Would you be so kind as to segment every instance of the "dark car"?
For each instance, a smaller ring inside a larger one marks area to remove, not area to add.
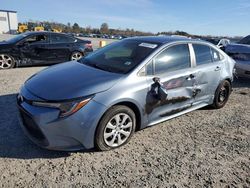
[[[16,36],[12,38],[7,41],[0,42],[0,69],[7,69],[27,65],[39,65],[52,64],[59,63],[71,60],[77,60],[89,53],[93,51],[91,41],[83,40],[66,35],[67,34],[48,32],[28,32]]]
[[[236,67],[236,75],[240,77],[243,77],[250,78],[250,35],[242,39],[237,43],[228,45],[225,50],[226,53],[233,58],[236,62],[235,69]]]

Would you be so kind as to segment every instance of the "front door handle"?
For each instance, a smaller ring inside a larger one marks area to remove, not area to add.
[[[187,80],[191,80],[195,78],[195,75],[191,74],[185,79]]]
[[[217,66],[215,69],[215,71],[217,71],[221,70],[221,67]]]

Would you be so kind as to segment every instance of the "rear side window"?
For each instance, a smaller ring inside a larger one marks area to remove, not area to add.
[[[214,62],[219,61],[223,59],[223,55],[221,55],[221,53],[216,50],[212,48],[211,47],[212,58]]]
[[[70,43],[74,42],[74,39],[63,35],[51,35],[51,42],[54,43]]]
[[[196,61],[196,65],[201,65],[211,63],[213,62],[213,56],[212,58],[211,48],[209,46],[198,44],[193,44],[194,51],[195,53]],[[215,56],[216,58],[216,55]]]
[[[191,67],[190,66],[190,56],[188,44],[179,44],[181,45],[176,45],[169,48],[160,53],[155,59],[155,74],[162,74],[162,73],[174,71],[183,69]]]

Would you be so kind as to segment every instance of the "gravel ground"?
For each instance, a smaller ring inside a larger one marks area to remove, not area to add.
[[[137,132],[127,145],[118,149],[107,152],[86,151],[72,152],[57,152],[40,149],[25,137],[18,123],[15,96],[23,82],[31,75],[45,67],[35,67],[31,68],[22,68],[0,71],[0,167],[0,187],[79,187],[197,187],[250,187],[250,80],[240,80],[234,83],[234,90],[227,105],[223,109],[215,110],[207,108],[195,111],[144,130]]]

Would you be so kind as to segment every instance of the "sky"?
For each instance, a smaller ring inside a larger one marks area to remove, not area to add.
[[[27,21],[31,20],[36,21],[53,21],[66,24],[69,22],[72,24],[76,22],[83,27],[89,26],[99,28],[102,23],[107,22],[110,28],[119,28],[123,29],[130,28],[137,30],[156,33],[163,31],[172,31],[181,30],[192,34],[207,35],[230,36],[245,36],[250,34],[250,0],[0,0],[0,9],[17,11],[19,22]]]

